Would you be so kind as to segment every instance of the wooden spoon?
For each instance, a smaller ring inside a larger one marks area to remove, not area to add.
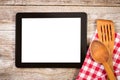
[[[116,79],[113,72],[112,71],[110,67],[107,62],[109,58],[109,52],[105,45],[99,41],[95,40],[91,43],[90,48],[91,56],[96,62],[101,63],[102,63],[110,80],[116,80]]]

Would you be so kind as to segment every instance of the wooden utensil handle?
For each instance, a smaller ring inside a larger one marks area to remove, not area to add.
[[[107,62],[104,62],[103,65],[109,78],[111,80],[116,80],[116,79],[113,72],[112,71],[110,67]]]
[[[113,65],[113,61],[112,57],[113,53],[111,52],[110,51],[110,56],[108,60],[108,65],[109,63],[110,67],[114,73]]]

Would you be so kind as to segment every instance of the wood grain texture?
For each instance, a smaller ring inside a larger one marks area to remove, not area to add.
[[[27,79],[34,80],[57,80],[55,79],[60,80],[72,80],[74,78],[75,80],[76,74],[77,76],[79,70],[74,68],[75,69],[71,68],[38,68],[32,69],[34,68],[30,69],[32,68],[16,68],[15,65],[15,57],[14,59],[15,53],[15,46],[13,45],[0,45],[0,80],[29,80]]]
[[[14,4],[14,0],[0,0],[0,5],[13,5]]]
[[[0,5],[74,5],[78,6],[76,5],[83,6],[112,6],[110,7],[115,6],[120,6],[120,0],[0,0]]]
[[[15,44],[15,32],[13,31],[0,31],[0,45],[8,45]]]
[[[120,26],[119,28],[120,22],[120,7],[87,7],[71,6],[26,6],[28,7],[24,6],[0,6],[0,26],[1,24],[0,29],[1,31],[5,30],[9,31],[10,36],[11,35],[13,35],[13,39],[12,37],[9,38],[11,38],[7,43],[5,42],[3,41],[2,43],[8,44],[8,43],[14,44],[14,35],[13,33],[10,33],[10,31],[13,31],[14,33],[15,27],[15,17],[16,13],[21,12],[86,12],[88,15],[88,19],[87,34],[88,43],[90,43],[90,40],[96,29],[96,19],[108,19],[112,20],[115,24],[115,26],[116,32],[120,32]],[[0,33],[0,34],[4,35],[1,33]],[[10,43],[9,41],[10,41],[11,41]]]
[[[58,1],[54,0],[24,0],[23,4],[24,3],[26,5],[73,5],[86,6],[120,6],[120,0],[56,0]]]
[[[88,0],[47,0],[0,0],[0,41],[0,80],[75,80],[75,78],[78,73],[79,69],[71,68],[68,69],[64,68],[35,68],[37,69],[26,68],[20,69],[22,68],[16,68],[15,65],[15,17],[16,13],[21,12],[86,12],[88,15],[87,35],[88,43],[90,43],[91,39],[95,32],[96,28],[96,19],[108,19],[112,20],[115,24],[115,26],[116,32],[120,33],[120,8],[118,3],[120,2],[119,0],[112,0]],[[107,5],[106,4],[110,6],[118,6],[116,7],[103,7]],[[63,6],[56,6],[58,5],[65,5]],[[96,7],[92,7],[92,6],[97,5]],[[98,7],[97,7],[98,5],[100,6]],[[107,3],[109,2],[110,4]],[[97,2],[98,4],[96,4]],[[73,6],[70,6],[71,5]]]
[[[52,69],[51,68],[37,69],[23,69],[13,68],[9,66],[10,67],[5,68],[1,70],[0,71],[0,80],[3,80],[1,79],[6,80],[29,80],[27,79],[34,80],[57,80],[55,79],[60,80],[74,80],[76,75],[77,75],[78,71],[78,69],[65,69],[67,68],[63,69],[54,69],[56,68]],[[9,61],[8,63],[10,63]]]

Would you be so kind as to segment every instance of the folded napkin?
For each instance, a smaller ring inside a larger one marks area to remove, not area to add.
[[[88,49],[86,56],[86,57],[82,66],[76,79],[77,80],[106,80],[107,79],[107,75],[104,69],[103,65],[100,64],[96,62],[91,58],[90,54],[90,50]],[[115,42],[113,54],[113,59],[114,73],[116,77],[119,76],[120,76],[120,34],[119,33],[115,33]],[[94,38],[93,39],[93,40],[97,40],[98,39],[98,35],[96,31]]]

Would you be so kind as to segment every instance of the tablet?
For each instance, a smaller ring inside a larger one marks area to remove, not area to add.
[[[56,12],[52,13],[17,13],[16,16],[16,36],[15,59],[15,63],[17,67],[24,68],[67,68],[79,68],[81,67],[84,60],[87,46],[87,37],[86,31],[87,27],[87,17],[86,13],[78,12],[60,12],[54,13]]]

